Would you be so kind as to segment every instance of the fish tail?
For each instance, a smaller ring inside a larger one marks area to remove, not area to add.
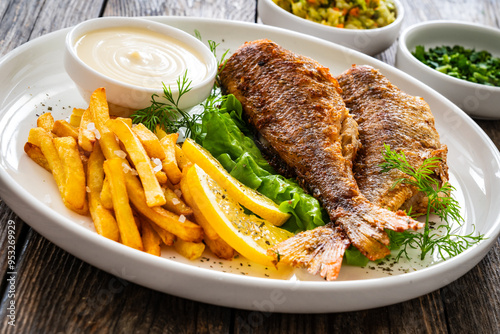
[[[362,253],[372,261],[377,260],[389,255],[390,250],[386,247],[390,241],[385,229],[389,229],[399,232],[409,229],[418,229],[423,227],[423,223],[417,221],[406,215],[403,211],[393,212],[376,206],[365,200],[358,201],[355,210],[341,213],[336,220],[336,224],[343,229],[355,247],[359,249]]]
[[[282,242],[268,250],[267,254],[273,256],[276,262],[282,262],[289,265],[300,268],[306,268],[308,272],[314,275],[318,274],[322,277],[329,281],[334,280],[338,277],[344,253],[350,244],[349,240],[343,231],[339,228],[330,223],[324,226],[321,226],[314,229],[302,232]]]

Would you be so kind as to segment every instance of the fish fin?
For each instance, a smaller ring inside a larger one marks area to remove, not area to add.
[[[333,226],[333,223],[328,225],[315,228],[315,229],[302,232],[288,239],[269,249],[267,253],[275,258],[275,262],[282,262],[295,267],[302,267],[306,268],[308,272],[314,275],[318,274],[322,277],[329,281],[336,279],[339,273],[345,251],[351,243],[345,234],[340,228]]]
[[[405,230],[410,229],[417,230],[424,227],[424,223],[417,221],[410,217],[406,215],[404,211],[399,210],[395,212],[390,211],[382,208],[376,208],[379,210],[378,217],[383,220],[383,228],[393,230],[397,232],[401,232]]]
[[[377,260],[389,255],[390,251],[386,246],[390,241],[384,230],[388,229],[401,232],[410,228],[415,229],[423,227],[423,223],[416,221],[401,211],[393,212],[379,207],[367,201],[363,197],[356,199],[356,210],[346,211],[339,215],[336,222],[346,233],[353,245],[372,261]]]
[[[389,244],[389,240],[387,234],[382,230],[376,226],[368,224],[365,222],[359,223],[359,219],[355,217],[343,216],[336,221],[344,230],[354,246],[360,250],[360,252],[372,261],[380,259],[390,254],[389,250],[385,245]]]

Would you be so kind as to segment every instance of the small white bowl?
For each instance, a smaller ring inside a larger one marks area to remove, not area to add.
[[[340,28],[325,25],[302,18],[287,11],[276,4],[271,0],[258,0],[258,13],[263,23],[270,25],[287,29],[321,38],[353,49],[369,55],[375,55],[389,48],[396,40],[398,36],[404,16],[404,8],[399,0],[393,0],[396,7],[396,20],[392,23],[381,28],[360,30]]]
[[[124,82],[100,73],[79,58],[75,49],[76,42],[84,35],[93,31],[109,28],[139,28],[162,34],[181,42],[196,51],[207,67],[207,74],[204,79],[191,85],[191,90],[182,96],[179,101],[179,107],[184,110],[200,103],[208,97],[213,86],[217,69],[217,61],[211,50],[195,37],[179,29],[160,23],[144,19],[120,17],[107,17],[88,20],[76,25],[68,34],[65,41],[64,65],[67,73],[76,84],[83,98],[88,101],[93,91],[100,87],[105,87],[107,98],[111,113],[121,116],[129,116],[133,111],[147,107],[151,105],[151,98],[154,93],[160,97],[156,100],[168,101],[160,99],[163,95],[163,88],[160,82],[158,88],[149,88]],[[175,100],[179,94],[177,84],[169,86]]]
[[[430,21],[414,25],[404,30],[399,39],[398,51],[396,57],[396,67],[418,79],[442,94],[471,116],[484,119],[500,119],[500,87],[487,86],[452,77],[431,68],[421,62],[411,54],[415,49],[417,45],[423,45],[426,49],[430,47],[459,45],[469,49],[486,50],[496,57],[500,57],[500,30],[476,24],[451,21]]]

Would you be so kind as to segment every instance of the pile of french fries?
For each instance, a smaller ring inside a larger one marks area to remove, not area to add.
[[[186,203],[196,198],[196,194],[183,195],[181,187],[184,171],[192,165],[186,158],[177,142],[178,133],[168,134],[159,128],[153,133],[142,124],[132,125],[131,118],[114,118],[110,116],[104,88],[98,88],[91,96],[88,109],[74,109],[69,120],[54,120],[50,113],[43,113],[37,120],[37,127],[30,130],[28,140],[24,148],[28,156],[36,163],[52,173],[65,206],[78,214],[91,216],[97,233],[105,237],[141,251],[160,256],[162,244],[173,246],[178,253],[189,259],[193,260],[201,256],[207,246],[217,257],[231,259],[235,254],[234,250],[213,231],[202,216],[198,214]],[[207,234],[202,226],[209,230]]]

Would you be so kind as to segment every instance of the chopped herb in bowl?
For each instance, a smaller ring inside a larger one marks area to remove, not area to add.
[[[477,51],[473,49],[467,49],[461,46],[439,46],[434,48],[430,48],[426,51],[424,46],[419,45],[412,54],[419,60],[426,65],[440,72],[456,78],[480,84],[491,86],[496,86],[500,87],[500,58],[492,56],[488,51]]]

